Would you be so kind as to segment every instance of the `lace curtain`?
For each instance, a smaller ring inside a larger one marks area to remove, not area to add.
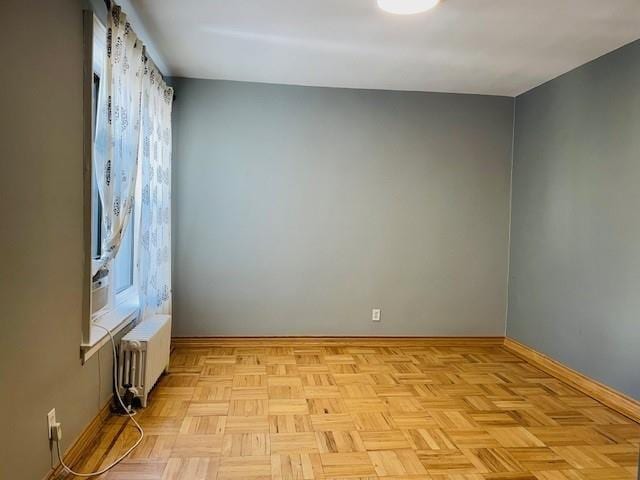
[[[102,224],[104,231],[102,238],[102,254],[100,259],[95,265],[92,274],[104,266],[116,256],[125,230],[129,225],[134,203],[136,177],[138,169],[138,150],[140,134],[140,109],[144,62],[142,42],[138,40],[120,7],[114,4],[110,8],[107,28],[106,55],[103,74],[100,83],[96,120],[96,129],[94,145],[94,165],[98,188],[103,208]]]
[[[173,89],[166,85],[155,66],[148,60],[145,66],[142,89],[141,138],[140,146],[141,170],[141,216],[139,249],[140,261],[140,298],[143,319],[154,314],[171,314],[171,146],[172,142],[171,115],[173,96]]]
[[[131,220],[136,198],[136,181],[140,182],[140,226],[136,241],[138,277],[138,290],[143,319],[154,314],[171,314],[171,116],[173,89],[167,86],[151,60],[147,58],[142,42],[138,40],[120,7],[110,1],[104,68],[99,91],[94,148],[94,165],[98,187],[103,207],[102,222],[104,231],[102,241],[102,256],[95,266],[93,274],[115,258],[126,229],[133,228]]]

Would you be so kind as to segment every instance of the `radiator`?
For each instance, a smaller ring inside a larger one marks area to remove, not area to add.
[[[150,391],[162,373],[168,371],[170,348],[171,326],[171,315],[156,315],[143,321],[124,336],[120,341],[119,368],[119,379],[118,383],[123,393],[126,385],[130,385],[135,389],[143,407],[147,406],[147,398]]]

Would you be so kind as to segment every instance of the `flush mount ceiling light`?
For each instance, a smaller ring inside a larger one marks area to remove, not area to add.
[[[440,0],[377,0],[380,8],[385,11],[393,14],[404,15],[410,15],[424,12],[433,8],[439,4]]]

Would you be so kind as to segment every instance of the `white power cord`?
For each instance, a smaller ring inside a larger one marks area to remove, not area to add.
[[[106,328],[97,324],[93,324],[93,325],[106,331],[111,341],[113,351],[114,371],[114,384],[115,392],[120,404],[140,433],[140,437],[133,446],[129,448],[126,452],[111,464],[98,471],[90,473],[80,473],[76,472],[66,465],[61,457],[61,447],[60,445],[61,441],[56,435],[52,436],[56,444],[56,449],[59,462],[67,471],[73,475],[80,477],[91,477],[103,474],[113,468],[123,460],[140,444],[144,437],[144,432],[141,426],[134,418],[134,416],[125,405],[120,395],[117,383],[117,358],[115,341],[110,331]]]

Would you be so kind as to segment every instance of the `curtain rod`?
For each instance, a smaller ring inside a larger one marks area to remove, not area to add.
[[[151,61],[155,69],[159,72],[162,79],[166,84],[165,76],[160,71],[156,64],[148,53],[146,45],[143,42],[143,58],[147,61]],[[114,2],[110,0],[104,0],[108,13],[110,12]],[[174,89],[173,100],[174,102],[176,99],[175,91]]]

